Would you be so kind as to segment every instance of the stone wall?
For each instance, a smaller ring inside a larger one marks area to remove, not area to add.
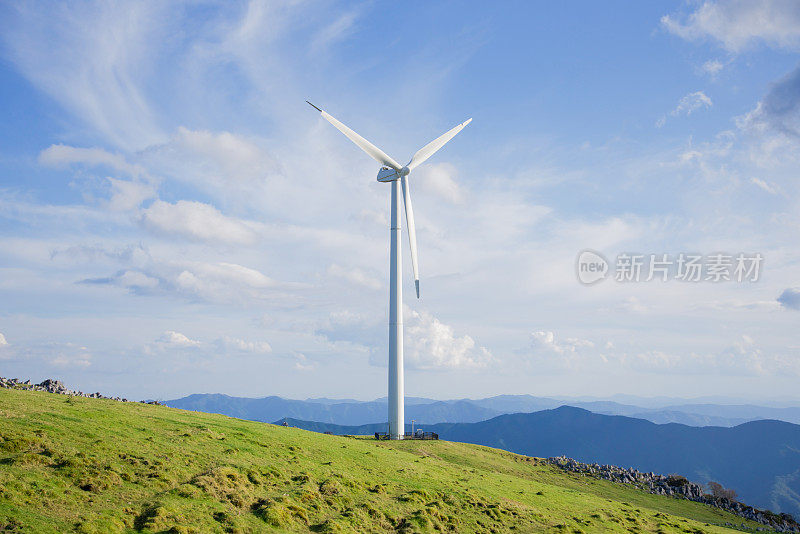
[[[742,517],[765,525],[778,532],[791,532],[800,533],[800,525],[788,514],[776,514],[767,510],[760,510],[748,505],[724,498],[719,498],[705,493],[703,486],[689,481],[684,476],[674,475],[666,475],[642,472],[632,468],[624,468],[612,465],[588,464],[564,456],[547,458],[546,462],[565,471],[620,483],[630,484],[650,493],[683,498],[717,507]]]

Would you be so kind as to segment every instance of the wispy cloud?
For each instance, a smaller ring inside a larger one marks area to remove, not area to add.
[[[698,91],[688,94],[681,98],[675,108],[668,114],[673,117],[682,116],[689,116],[697,110],[710,108],[713,104],[710,98],[702,91]],[[665,114],[657,121],[656,126],[660,128],[666,123],[667,118]]]
[[[792,0],[706,0],[685,17],[673,14],[662,17],[661,24],[670,32],[688,40],[711,39],[732,52],[738,52],[755,43],[760,42],[779,48],[796,49],[800,46],[800,5]]]

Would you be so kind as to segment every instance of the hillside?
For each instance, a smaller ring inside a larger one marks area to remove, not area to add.
[[[284,532],[446,532],[727,532],[720,524],[744,524],[742,519],[703,504],[645,493],[624,485],[566,473],[535,459],[485,447],[441,441],[390,442],[322,435],[301,430],[158,406],[0,388],[0,531],[37,532],[258,532],[271,529]]]
[[[679,473],[698,483],[714,480],[736,490],[743,501],[756,506],[800,516],[800,425],[776,421],[754,421],[730,428],[714,427],[693,427],[676,424],[655,424],[644,420],[619,416],[600,415],[581,409],[564,406],[557,409],[525,414],[510,414],[477,423],[422,425],[425,430],[436,432],[444,439],[497,447],[522,454],[545,456],[565,455],[586,462],[595,462],[634,467],[646,472]],[[385,424],[354,427],[339,427],[312,422],[289,420],[290,425],[320,432],[328,430],[341,434],[364,434],[385,430]]]

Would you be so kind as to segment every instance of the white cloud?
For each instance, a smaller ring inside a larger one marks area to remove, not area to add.
[[[549,372],[569,370],[577,370],[584,371],[598,365],[607,363],[607,357],[596,350],[595,343],[589,340],[575,337],[560,339],[551,331],[537,331],[530,333],[528,346],[517,351],[529,366],[541,371],[545,370]]]
[[[464,198],[464,193],[455,178],[457,174],[455,166],[448,163],[436,163],[421,166],[412,176],[411,185],[418,188],[423,192],[432,194],[448,202],[455,204],[461,203]]]
[[[227,336],[223,336],[215,341],[214,343],[217,348],[225,352],[238,352],[262,354],[270,353],[273,350],[270,344],[264,341],[247,341],[237,338]]]
[[[151,145],[160,135],[156,116],[147,97],[144,80],[152,68],[152,45],[162,41],[167,26],[174,18],[173,7],[157,2],[148,2],[120,5],[90,3],[54,4],[47,9],[31,4],[19,4],[6,12],[10,18],[1,35],[15,64],[35,86],[61,104],[82,122],[123,148],[131,149]]]
[[[314,363],[309,361],[305,354],[299,353],[295,353],[295,358],[294,369],[298,371],[305,372],[313,371],[315,367]]]
[[[459,337],[455,335],[452,327],[443,323],[428,312],[417,312],[405,306],[405,335],[404,356],[405,360],[410,366],[422,369],[460,369],[481,368],[486,366],[494,359],[490,352],[484,347],[477,346],[474,340],[470,336],[466,335]]]
[[[238,219],[226,216],[211,205],[193,201],[181,200],[174,204],[158,200],[141,212],[141,221],[149,229],[168,235],[175,235],[199,241],[216,242],[227,244],[238,244],[247,245],[255,243],[259,237],[252,224]]]
[[[703,91],[697,91],[686,95],[680,99],[677,105],[668,115],[675,117],[682,115],[689,116],[694,112],[702,108],[709,109],[713,104],[711,100]],[[656,126],[660,128],[666,123],[666,116],[663,116],[657,121]]]
[[[648,311],[647,306],[641,303],[641,302],[638,298],[634,296],[630,296],[623,300],[618,307],[619,310],[628,312],[639,313],[644,313]]]
[[[129,163],[124,155],[117,153],[112,153],[100,148],[81,148],[60,144],[55,144],[40,152],[38,159],[40,164],[52,167],[64,167],[74,164],[81,164],[91,167],[97,166],[106,167],[133,177],[139,177],[146,174],[144,168],[139,165]]]
[[[174,331],[167,331],[162,334],[162,336],[155,342],[165,347],[177,347],[181,348],[192,347],[199,347],[202,343],[199,341],[190,339],[184,334]]]
[[[540,350],[549,351],[559,354],[573,353],[585,348],[592,348],[596,345],[591,341],[577,338],[568,338],[560,342],[556,341],[555,334],[551,331],[536,331],[531,334],[531,349],[535,352]]]
[[[701,70],[713,78],[721,72],[724,68],[724,64],[718,60],[709,60],[703,63]]]
[[[111,184],[112,194],[108,202],[108,208],[113,211],[129,211],[138,208],[142,202],[156,196],[155,187],[149,183],[132,181],[121,180],[109,177],[108,179]]]
[[[81,352],[77,354],[60,353],[50,360],[50,363],[59,367],[78,367],[83,368],[91,366],[91,355],[87,352]]]
[[[356,267],[346,268],[336,264],[331,264],[327,271],[329,275],[346,280],[352,284],[365,287],[371,289],[381,289],[381,283],[373,274],[369,274],[363,270]]]
[[[0,333],[0,359],[20,362],[26,360],[31,362],[38,368],[53,366],[60,368],[84,368],[91,365],[93,356],[86,346],[70,342],[37,341],[33,343],[16,343],[12,346],[6,342],[4,336]]]
[[[266,289],[276,286],[275,281],[257,270],[236,264],[222,262],[220,263],[193,263],[190,268],[181,272],[177,280],[179,285],[206,293],[211,286],[220,285],[224,287],[227,284],[255,289]]]
[[[161,354],[167,351],[184,350],[190,350],[192,354],[209,358],[251,354],[266,354],[272,352],[272,346],[267,341],[250,341],[226,335],[220,337],[210,342],[206,342],[190,338],[182,333],[174,331],[166,331],[157,339],[153,342],[144,346],[145,354]]]
[[[713,105],[711,99],[702,91],[696,91],[681,98],[676,108],[671,113],[671,115],[676,116],[684,114],[687,116],[691,115],[695,111],[702,108],[709,108]]]
[[[309,51],[311,56],[315,56],[326,51],[331,46],[338,42],[344,40],[353,33],[358,15],[358,11],[351,11],[341,15],[317,33],[309,45]]]
[[[800,374],[800,360],[785,351],[764,351],[749,335],[743,335],[721,350],[701,352],[657,349],[639,350],[633,347],[618,346],[610,340],[603,344],[601,349],[589,340],[574,338],[558,340],[554,333],[549,331],[539,331],[531,334],[529,346],[519,351],[538,371],[553,370],[609,373],[630,370],[637,372],[682,375],[714,373],[716,375],[737,376],[759,375]]]
[[[738,52],[756,42],[762,42],[769,46],[780,48],[797,49],[800,44],[800,4],[794,0],[706,0],[682,22],[681,17],[674,15],[667,15],[661,18],[662,25],[670,32],[688,40],[710,38],[717,41],[729,51]]]
[[[127,270],[120,274],[116,279],[121,286],[129,288],[140,288],[155,289],[159,284],[159,279],[149,276],[142,272]]]
[[[204,130],[192,130],[181,126],[167,143],[148,147],[141,155],[141,159],[160,173],[199,189],[209,192],[220,198],[246,199],[254,195],[262,195],[270,177],[280,174],[280,166],[271,155],[254,140],[227,131],[215,132]]]
[[[257,269],[230,262],[208,262],[166,258],[161,255],[154,255],[142,246],[111,250],[99,247],[70,247],[52,252],[51,257],[64,261],[75,261],[79,265],[89,264],[102,266],[106,268],[122,267],[112,275],[83,279],[82,283],[86,285],[123,287],[138,295],[177,295],[193,301],[200,300],[217,303],[227,303],[236,302],[245,305],[271,297],[280,298],[289,303],[295,297],[290,293],[294,290],[300,290],[307,286],[297,283],[279,283]]]
[[[764,180],[758,178],[752,177],[750,181],[757,186],[766,192],[773,195],[777,194],[778,192],[775,186],[771,184]]]

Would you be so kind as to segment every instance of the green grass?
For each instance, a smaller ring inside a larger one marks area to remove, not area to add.
[[[443,441],[391,442],[323,435],[295,429],[157,406],[0,389],[0,531],[39,532],[259,532],[263,531],[368,532],[727,532],[717,524],[741,524],[743,519],[697,503],[644,493],[628,486],[564,473],[532,458],[479,446]]]

